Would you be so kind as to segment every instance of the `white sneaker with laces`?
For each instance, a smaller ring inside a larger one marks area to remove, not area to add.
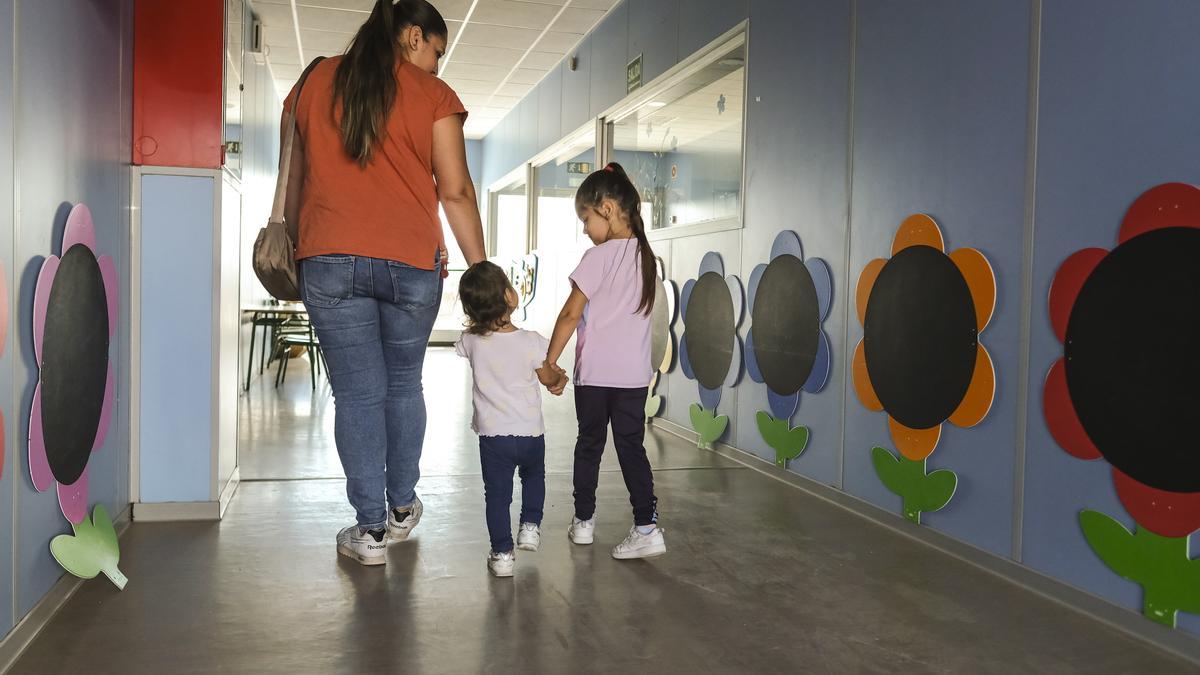
[[[519,529],[516,544],[518,549],[528,551],[536,552],[540,545],[540,528],[538,524],[532,523],[521,523]]]
[[[594,518],[583,521],[573,517],[572,522],[568,531],[568,535],[572,542],[578,545],[589,545],[593,543],[594,537],[595,523]]]
[[[625,540],[616,546],[611,553],[614,559],[633,559],[653,557],[666,553],[666,546],[662,528],[656,527],[648,534],[643,534],[634,526]]]
[[[501,578],[512,577],[515,564],[515,556],[514,552],[508,552],[500,553],[490,552],[487,561],[488,568],[492,575]]]
[[[397,542],[406,540],[420,521],[423,513],[423,505],[419,498],[415,498],[408,510],[402,510],[395,508],[389,509],[388,513],[387,530],[389,541]]]
[[[385,555],[387,542],[384,529],[368,531],[362,531],[356,523],[341,530],[337,536],[337,550],[339,554],[351,558],[364,565],[382,565],[386,563]]]

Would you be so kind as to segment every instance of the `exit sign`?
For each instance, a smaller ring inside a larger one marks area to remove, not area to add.
[[[631,93],[641,87],[643,83],[642,53],[641,53],[627,65],[626,73],[627,77],[627,93]]]
[[[592,173],[592,164],[589,162],[567,162],[567,172],[570,174],[582,174],[586,175]]]

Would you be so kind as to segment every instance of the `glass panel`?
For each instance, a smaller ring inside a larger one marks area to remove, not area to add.
[[[643,214],[649,229],[655,229],[740,218],[741,205],[745,57],[745,45],[740,45],[717,57],[714,61],[681,82],[665,90],[641,107],[610,125],[614,160],[622,164],[644,195],[645,203]]]
[[[244,10],[243,0],[226,0],[225,62],[224,143],[225,141],[224,165],[231,173],[240,178],[242,158],[241,146],[242,134],[243,103],[242,99],[245,38],[248,31],[247,16]]]
[[[494,249],[494,256],[508,258],[521,256],[528,252],[527,232],[528,228],[527,214],[528,204],[527,188],[524,182],[519,182],[494,193],[495,212],[494,217],[496,239]]]

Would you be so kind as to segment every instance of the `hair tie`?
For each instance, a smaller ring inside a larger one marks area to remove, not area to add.
[[[607,172],[614,172],[614,170],[612,165],[611,163],[607,165],[606,165],[603,170]]]

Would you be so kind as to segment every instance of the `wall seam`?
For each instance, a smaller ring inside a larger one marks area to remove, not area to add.
[[[1033,314],[1033,264],[1036,209],[1038,118],[1040,75],[1040,56],[1042,0],[1031,0],[1027,128],[1026,189],[1022,244],[1022,258],[1019,325],[1020,345],[1018,361],[1017,421],[1014,450],[1012,548],[1011,555],[1019,563],[1023,556],[1023,528],[1026,445],[1029,419],[1031,351],[1031,338]]]
[[[857,0],[851,0],[850,9],[848,94],[846,147],[847,151],[845,236],[844,241],[843,259],[846,263],[842,281],[843,294],[846,301],[842,303],[843,333],[842,345],[849,347],[851,308],[855,297],[850,292],[850,264],[853,198],[854,146],[855,81],[857,41]],[[851,360],[844,351],[843,358],[841,380],[844,387],[840,410],[840,424],[839,449],[837,457],[837,488],[845,490],[845,456],[847,412],[852,385],[848,381],[849,365]]]

